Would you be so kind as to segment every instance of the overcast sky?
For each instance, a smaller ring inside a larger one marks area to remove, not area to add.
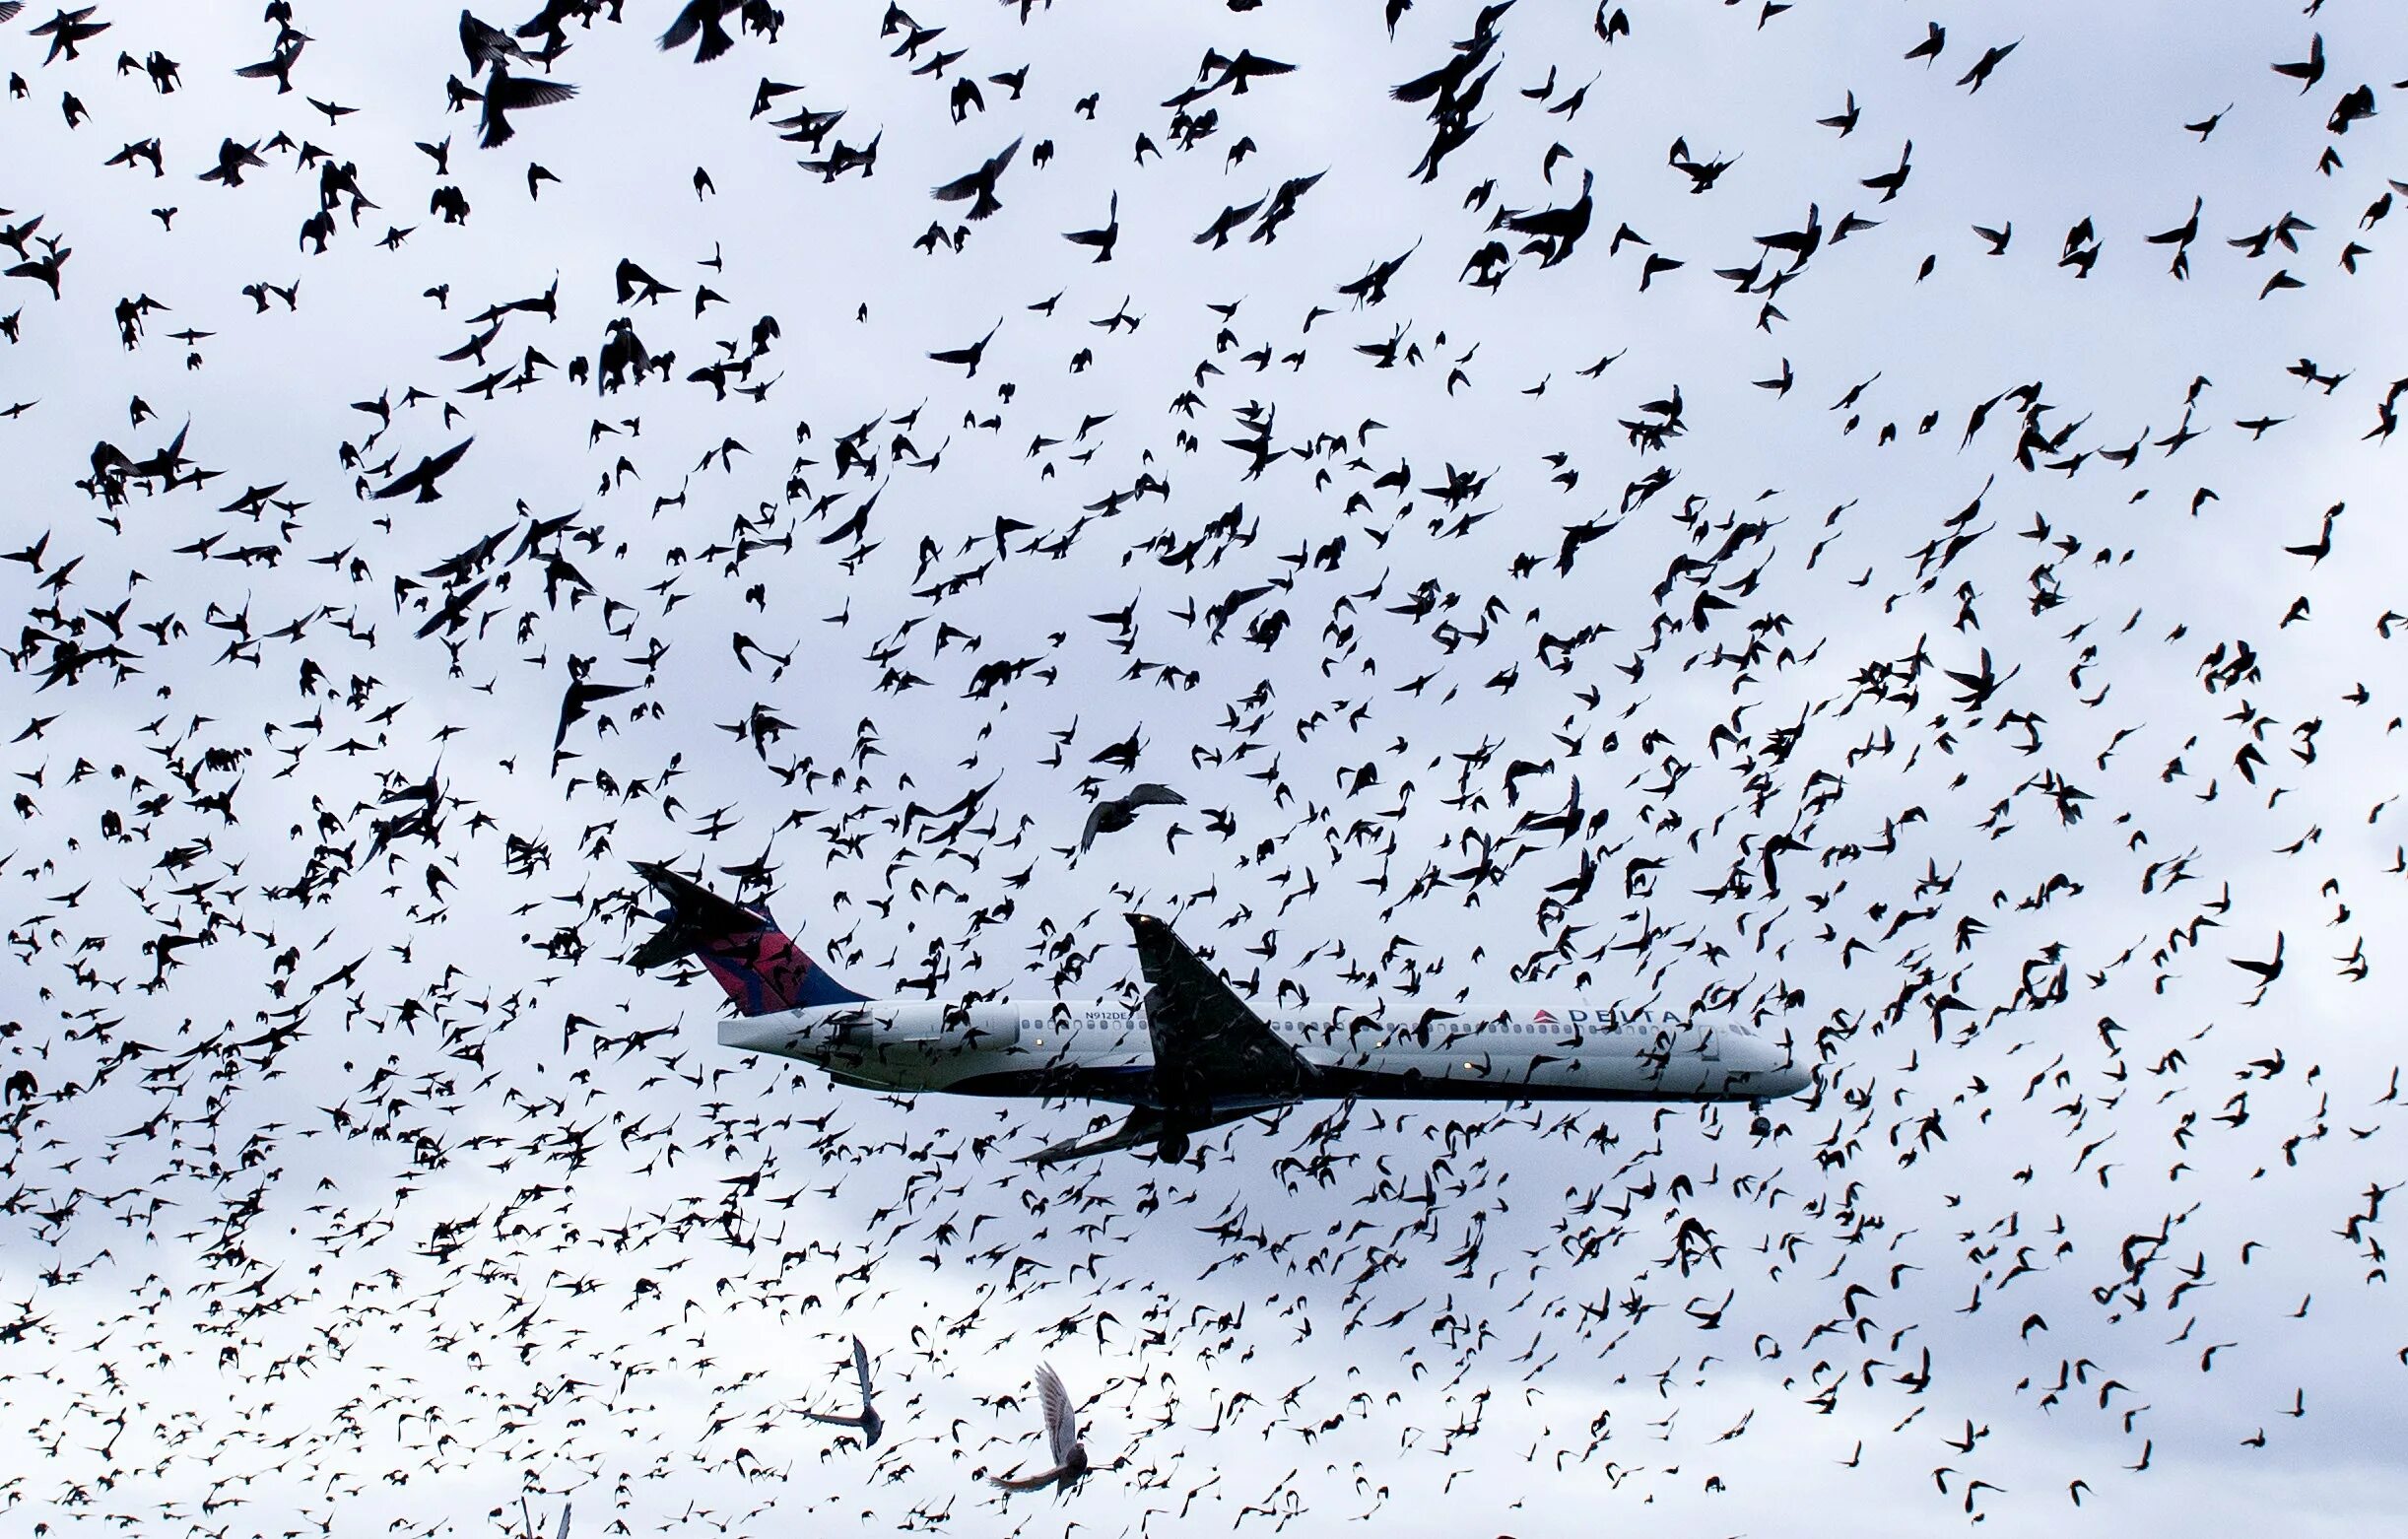
[[[435,6],[297,7],[293,93],[234,73],[278,51],[278,23],[214,7],[112,3],[70,60],[27,10],[4,28],[0,260],[57,272],[0,279],[0,578],[27,608],[3,676],[10,798],[0,1337],[10,1526],[205,1533],[503,1533],[573,1499],[577,1533],[1309,1531],[1502,1532],[2363,1531],[2408,1505],[2384,1193],[2396,1185],[2403,557],[2387,412],[2408,352],[2391,246],[2408,53],[2381,7],[2134,4],[1515,7],[1493,19],[1473,135],[1423,177],[1432,103],[1389,94],[1474,46],[1477,6],[808,6],[707,64],[653,44],[680,7],[634,0],[547,66],[578,90],[483,150],[456,23]],[[1012,1162],[1109,1108],[873,1095],[716,1047],[717,990],[629,971],[635,859],[666,859],[758,898],[863,992],[1096,997],[1132,988],[1124,910],[1161,912],[1244,986],[1382,1005],[1709,1002],[1765,1017],[1818,1071],[1759,1140],[1742,1109],[1320,1104],[1199,1138],[1200,1167],[1120,1155],[1035,1174]],[[1067,1498],[1000,1497],[977,1478],[1040,1456],[1032,1375],[1049,1360],[1072,1388],[1099,1470]],[[865,1452],[798,1412],[847,1409],[852,1335],[871,1351],[887,1438]],[[1187,796],[1074,855],[1091,801],[1148,779]],[[1272,239],[1198,240],[1218,215],[1318,174]],[[618,318],[674,365],[612,394],[589,376]],[[927,195],[1017,142],[987,220]],[[431,502],[360,496],[473,436]],[[1496,222],[1579,201],[1590,223],[1569,249]],[[1170,109],[1241,50],[1294,67]],[[239,188],[199,180],[227,140],[259,150]],[[618,694],[555,733],[572,673]],[[355,167],[314,255],[322,173]],[[674,292],[622,305],[623,258]],[[797,167],[875,143],[874,174]],[[816,150],[772,125],[841,111]],[[139,468],[188,426],[175,482]]]

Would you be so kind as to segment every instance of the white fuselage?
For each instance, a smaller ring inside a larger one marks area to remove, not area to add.
[[[1314,1097],[1509,1100],[1760,1100],[1790,1095],[1808,1086],[1812,1074],[1785,1045],[1735,1020],[1617,1010],[1584,1003],[1454,1010],[1399,1021],[1348,1003],[1274,1011],[1262,1020],[1318,1072]],[[999,1001],[967,1005],[891,999],[759,1015],[720,1023],[721,1044],[819,1064],[843,1083],[892,1091],[1078,1097],[1151,1104],[1154,1046],[1145,1014],[1108,1001]],[[1242,1104],[1241,1098],[1215,1097],[1217,1104]]]

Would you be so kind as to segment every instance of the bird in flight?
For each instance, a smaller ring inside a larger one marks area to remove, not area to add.
[[[808,1418],[825,1424],[857,1427],[862,1431],[865,1446],[873,1446],[879,1441],[883,1427],[883,1419],[874,1408],[868,1360],[865,1349],[856,1335],[852,1340],[852,1360],[861,1397],[862,1409],[858,1415],[850,1416],[805,1411]]]
[[[510,76],[502,57],[492,59],[492,78],[484,90],[481,146],[494,149],[513,137],[515,131],[506,118],[507,111],[562,102],[574,96],[576,88],[567,83]]]
[[[376,500],[387,500],[412,491],[417,493],[416,502],[427,502],[441,499],[435,483],[456,466],[474,440],[472,435],[439,455],[423,457],[417,466],[397,477],[390,484],[372,494]]]
[[[995,195],[995,184],[1014,157],[1023,141],[1017,137],[999,153],[973,171],[932,189],[932,198],[947,201],[976,200],[966,217],[973,221],[983,220],[999,210],[1001,206]]]
[[[1088,1455],[1078,1435],[1075,1410],[1063,1384],[1048,1365],[1039,1365],[1036,1376],[1053,1467],[1035,1475],[1015,1478],[989,1476],[992,1485],[1007,1491],[1032,1491],[1058,1484],[1065,1491],[1089,1470]]]
[[[1136,786],[1124,796],[1100,801],[1090,812],[1082,836],[1080,849],[1083,854],[1099,835],[1119,832],[1132,824],[1138,808],[1153,805],[1184,805],[1187,799],[1174,789],[1159,783],[1147,782]]]

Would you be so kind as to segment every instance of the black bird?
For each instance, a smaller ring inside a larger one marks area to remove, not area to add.
[[[933,361],[967,365],[966,378],[974,377],[982,358],[984,348],[1001,325],[999,320],[996,326],[974,344],[964,348],[933,352],[928,355]]]
[[[1910,161],[1912,142],[1908,139],[1903,149],[1897,169],[1861,179],[1860,185],[1882,192],[1879,202],[1886,203],[1893,200],[1908,178],[1911,168]]]
[[[640,301],[656,302],[662,295],[681,292],[678,288],[662,284],[631,259],[623,258],[614,273],[618,302],[625,305]]]
[[[375,500],[387,500],[411,491],[417,492],[416,501],[423,503],[440,500],[436,484],[439,478],[455,467],[475,439],[471,436],[439,455],[423,457],[418,465],[373,494]]]
[[[512,58],[528,63],[528,56],[523,47],[510,33],[482,22],[464,7],[459,18],[459,40],[474,79],[487,65]]]
[[[271,57],[264,61],[237,68],[234,72],[238,77],[254,79],[274,78],[278,84],[278,95],[292,92],[291,71],[306,44],[313,40],[308,34],[288,31],[280,39]]]
[[[504,63],[498,59],[493,62],[493,75],[483,93],[481,147],[495,148],[508,141],[515,134],[505,115],[509,111],[567,101],[576,94],[576,87],[571,84],[510,76]]]
[[[983,220],[999,210],[1000,204],[995,195],[995,184],[1019,149],[1022,140],[1017,138],[975,171],[931,189],[931,197],[946,201],[976,200],[967,216],[973,221]]]
[[[197,179],[219,181],[230,187],[241,186],[244,169],[254,167],[264,168],[267,164],[257,153],[258,144],[244,145],[228,138],[223,141],[218,156],[218,164],[211,170],[200,173]]]
[[[1124,796],[1100,801],[1091,811],[1083,832],[1080,848],[1083,854],[1099,835],[1116,833],[1129,827],[1135,820],[1137,809],[1151,805],[1186,805],[1186,797],[1171,788],[1158,783],[1149,782],[1136,785]]]
[[[722,17],[740,7],[742,0],[690,0],[659,38],[658,47],[665,52],[700,36],[695,62],[702,63],[717,59],[733,48],[734,40],[723,25]]]
[[[1962,86],[1970,86],[1970,94],[1977,93],[1997,66],[2020,45],[2020,38],[2016,42],[1989,48],[1971,70],[1956,83]]]
[[[2271,68],[2275,73],[2303,81],[2303,96],[2321,80],[2325,72],[2325,56],[2320,33],[2312,34],[2308,58],[2304,61],[2272,64]]]
[[[1548,244],[1540,267],[1551,267],[1568,258],[1588,227],[1593,214],[1593,170],[1583,168],[1581,196],[1573,203],[1562,208],[1508,216],[1505,225],[1518,233],[1536,235]]]
[[[1110,262],[1119,234],[1119,224],[1117,218],[1117,194],[1115,190],[1110,196],[1108,224],[1104,228],[1063,234],[1065,239],[1096,249],[1095,263]]]
[[[1229,235],[1250,219],[1265,200],[1257,199],[1249,204],[1227,206],[1211,225],[1193,237],[1194,243],[1203,244],[1209,242],[1217,249],[1227,244]]]
[[[87,6],[71,11],[61,9],[51,21],[29,30],[33,35],[48,35],[52,41],[43,62],[45,66],[63,56],[71,61],[79,57],[78,44],[108,29],[112,24],[106,22],[95,23],[89,21],[98,6]]]
[[[2278,930],[2276,947],[2272,958],[2263,962],[2248,959],[2235,958],[2226,959],[2234,966],[2251,973],[2259,978],[2260,984],[2257,997],[2262,998],[2266,990],[2283,973],[2285,938],[2283,932]]]
[[[602,685],[589,683],[580,678],[572,681],[565,693],[557,724],[551,771],[556,774],[564,759],[563,746],[569,728],[589,713],[594,703],[641,688],[635,685]]]

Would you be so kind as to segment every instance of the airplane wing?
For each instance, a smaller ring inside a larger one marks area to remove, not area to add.
[[[1175,1115],[1143,1105],[1133,1109],[1116,1130],[1092,1140],[1074,1138],[1057,1143],[1020,1159],[1018,1163],[1039,1167],[1153,1144],[1160,1155],[1173,1150],[1183,1158],[1187,1137],[1193,1133],[1249,1116],[1278,1109],[1268,1105],[1246,1105],[1218,1109],[1187,1116]]]
[[[1129,914],[1148,990],[1144,1002],[1153,1043],[1156,1081],[1166,1106],[1196,1112],[1239,1097],[1262,1101],[1291,1100],[1303,1094],[1315,1073],[1311,1065],[1270,1030],[1213,969],[1199,959],[1163,921],[1146,914]]]

